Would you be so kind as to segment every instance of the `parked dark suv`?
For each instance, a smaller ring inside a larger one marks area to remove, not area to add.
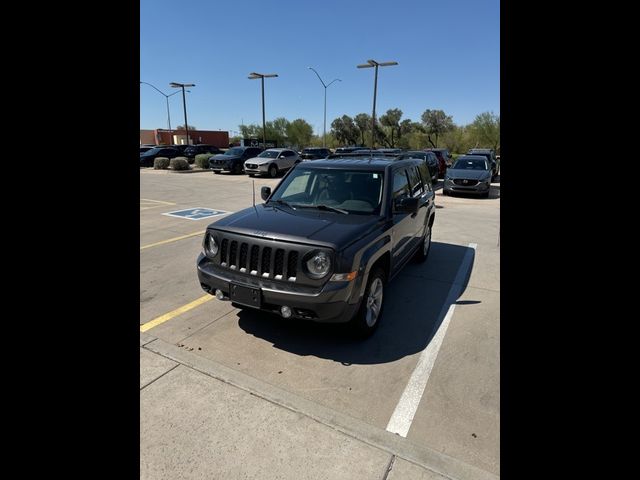
[[[304,160],[313,160],[327,158],[332,152],[327,148],[304,148],[300,154],[300,158]]]
[[[438,159],[439,165],[439,178],[444,178],[446,170],[451,164],[452,159],[452,155],[448,151],[448,149],[442,148],[428,148],[424,151],[430,151],[434,153]]]
[[[221,300],[230,300],[235,307],[256,309],[279,314],[285,318],[291,317],[319,322],[349,322],[356,332],[364,336],[371,334],[382,320],[385,286],[412,257],[424,262],[429,252],[435,215],[434,194],[425,162],[420,159],[397,160],[386,158],[361,159],[346,158],[342,160],[322,160],[298,163],[271,192],[270,187],[262,186],[261,195],[265,203],[239,211],[208,226],[203,239],[203,250],[197,260],[197,271],[202,289]]]
[[[193,163],[197,154],[203,154],[207,153],[212,154],[221,154],[224,152],[215,146],[206,144],[199,144],[197,145],[191,145],[187,147],[184,151],[184,156],[189,159],[189,163]]]
[[[437,182],[439,174],[439,163],[437,158],[434,152],[416,151],[410,151],[406,152],[403,152],[397,157],[398,159],[415,158],[423,159],[427,165],[430,175],[432,184],[438,183]]]
[[[500,166],[499,159],[497,158],[493,149],[479,149],[475,148],[471,149],[467,152],[467,155],[481,155],[487,158],[487,159],[491,165],[492,175],[492,181],[496,179],[499,174]]]
[[[151,149],[147,151],[140,154],[140,167],[149,167],[154,165],[155,158],[161,157],[165,157],[171,159],[179,156],[182,154],[177,149],[170,147],[163,147],[159,146]]]
[[[239,174],[243,172],[243,167],[244,163],[247,159],[255,157],[263,151],[263,149],[259,147],[234,147],[221,154],[210,157],[209,162],[210,167],[217,175],[223,171],[229,171],[233,173]]]

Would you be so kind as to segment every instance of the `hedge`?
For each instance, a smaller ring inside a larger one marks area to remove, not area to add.
[[[170,160],[170,168],[174,170],[189,170],[190,166],[186,157],[176,157]]]
[[[166,169],[170,166],[170,162],[169,158],[163,157],[156,157],[154,161],[154,166],[153,164],[154,169]]]

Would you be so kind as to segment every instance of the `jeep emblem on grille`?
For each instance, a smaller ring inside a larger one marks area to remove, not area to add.
[[[463,182],[464,184],[468,184],[468,180],[464,179]]]

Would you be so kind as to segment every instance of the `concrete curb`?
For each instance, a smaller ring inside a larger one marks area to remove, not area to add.
[[[306,416],[314,420],[360,441],[453,480],[499,480],[498,476],[426,447],[416,445],[402,437],[321,405],[205,358],[141,332],[140,343],[144,348],[221,381],[246,391],[265,400]]]
[[[175,174],[182,173],[213,173],[213,171],[209,169],[203,169],[185,170],[181,170],[159,169],[155,169],[152,167],[140,167],[140,171],[146,170],[144,171],[149,171],[149,170],[160,173],[160,172],[169,173],[177,173]]]

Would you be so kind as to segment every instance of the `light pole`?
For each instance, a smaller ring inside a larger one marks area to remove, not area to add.
[[[368,68],[375,67],[374,91],[373,102],[372,125],[372,149],[375,149],[375,115],[376,101],[377,89],[378,67],[398,65],[398,62],[393,61],[387,62],[378,62],[374,60],[367,60],[367,64],[357,65],[357,68]]]
[[[182,90],[183,104],[185,123],[186,137],[187,145],[189,145],[189,131],[187,117],[186,102],[185,91],[185,87],[194,87],[196,84],[185,84],[174,82],[170,82],[170,86],[174,88],[181,88]]]
[[[264,78],[278,77],[278,74],[261,74],[254,72],[250,72],[248,79],[256,79],[261,78],[262,100],[262,107],[263,129],[263,148],[267,149],[266,148],[266,130],[265,115],[264,92]]]
[[[140,81],[140,84],[145,84],[150,86],[160,93],[162,95],[165,97],[166,101],[168,120],[168,129],[171,137],[172,137],[172,133],[170,117],[169,102],[168,98],[173,95],[177,93],[179,93],[179,91],[177,91],[173,93],[168,95],[163,92],[153,85],[147,82]]]
[[[337,78],[333,80],[328,84],[325,84],[318,73],[314,68],[310,67],[307,68],[311,70],[318,76],[318,77],[324,88],[324,115],[323,142],[323,148],[326,147],[326,93],[327,89],[330,85],[336,81],[341,81],[341,80]]]

